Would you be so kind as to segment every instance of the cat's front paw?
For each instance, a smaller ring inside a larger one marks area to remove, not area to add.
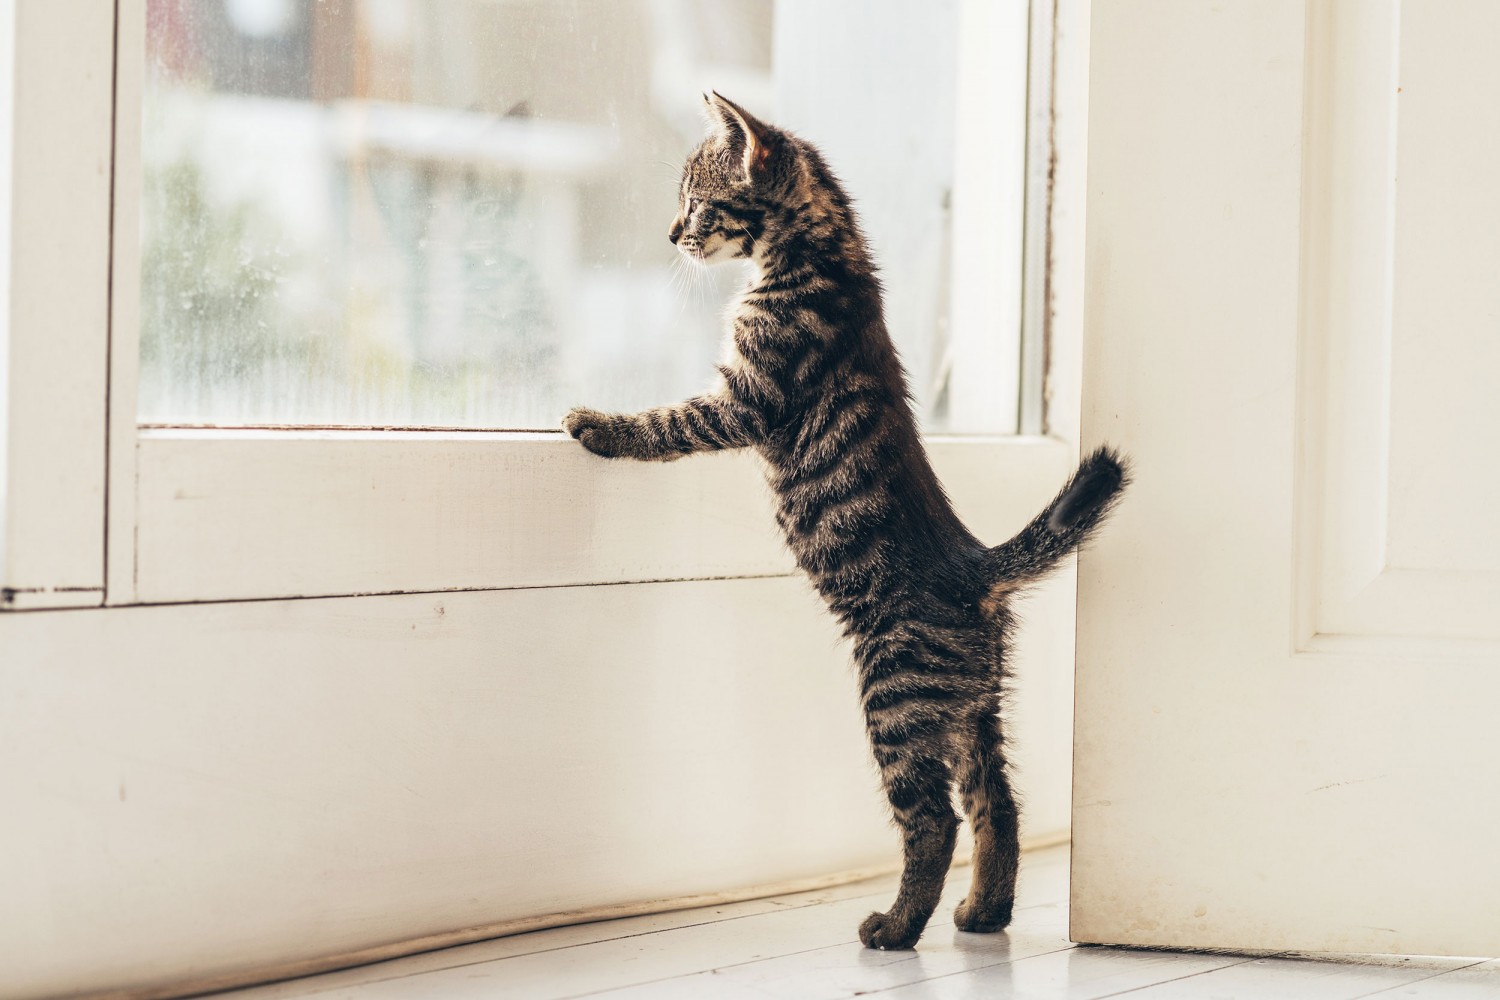
[[[623,439],[618,430],[619,418],[584,407],[576,407],[568,413],[563,422],[564,429],[590,452],[603,457],[617,457],[623,453]]]
[[[859,929],[860,940],[866,947],[881,950],[905,950],[912,949],[921,935],[923,926],[912,927],[909,923],[894,919],[890,914],[875,912],[865,919]]]

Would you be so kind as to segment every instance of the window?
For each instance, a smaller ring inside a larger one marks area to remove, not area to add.
[[[711,374],[738,268],[691,269],[663,237],[675,209],[677,166],[703,133],[699,92],[710,85],[820,141],[857,195],[887,274],[889,314],[930,431],[1013,431],[1018,280],[964,270],[994,242],[1014,245],[993,267],[1019,273],[1018,182],[1024,158],[1024,74],[990,111],[1011,124],[976,136],[954,128],[962,85],[1001,82],[991,66],[960,60],[959,4],[776,4],[753,0],[534,0],[530,2],[370,0],[325,5],[306,0],[149,0],[143,97],[140,416],[150,424],[435,426],[554,429],[571,404],[630,411],[692,395]],[[981,207],[990,223],[966,227],[956,211]]]
[[[1011,433],[1041,427],[1039,322],[1022,338],[1023,244],[1041,272],[1045,216],[1045,185],[1028,190],[1026,163],[1045,168],[1045,130],[1027,130],[1027,5],[842,3],[345,0],[119,0],[113,20],[103,9],[71,22],[45,5],[25,8],[40,42],[18,53],[17,135],[68,122],[67,142],[17,144],[12,314],[47,315],[47,337],[29,339],[24,370],[12,345],[6,562],[5,586],[39,604],[176,602],[790,574],[793,567],[773,529],[756,460],[741,453],[648,468],[592,458],[555,429],[571,404],[624,409],[676,400],[702,388],[720,346],[722,307],[739,278],[731,264],[676,288],[667,240],[680,160],[701,134],[697,93],[713,85],[820,143],[857,197],[888,281],[887,314],[912,376],[939,472],[980,534],[1000,535],[991,498],[1032,478],[1052,489],[1072,462],[1066,444]],[[78,405],[55,406],[63,382]]]

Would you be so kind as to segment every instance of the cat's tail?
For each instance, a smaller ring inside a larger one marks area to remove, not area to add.
[[[1086,542],[1112,511],[1130,480],[1128,462],[1109,446],[1102,446],[1083,460],[1078,469],[1050,504],[1013,538],[988,550],[988,559],[994,583],[990,593],[993,599],[1033,582],[1050,572],[1068,554]]]

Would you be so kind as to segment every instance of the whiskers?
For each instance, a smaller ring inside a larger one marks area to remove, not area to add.
[[[676,254],[672,268],[671,287],[674,297],[679,301],[679,313],[686,312],[691,305],[697,311],[703,310],[708,304],[710,266],[686,254],[680,252]]]

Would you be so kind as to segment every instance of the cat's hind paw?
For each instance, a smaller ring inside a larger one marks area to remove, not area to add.
[[[919,925],[914,927],[909,924],[892,918],[890,914],[875,912],[865,919],[859,929],[860,940],[868,948],[880,950],[904,950],[913,949],[924,928]]]
[[[1013,904],[1000,908],[987,909],[975,904],[969,899],[959,904],[954,913],[954,923],[960,930],[976,933],[992,933],[1004,930],[1011,923]]]

